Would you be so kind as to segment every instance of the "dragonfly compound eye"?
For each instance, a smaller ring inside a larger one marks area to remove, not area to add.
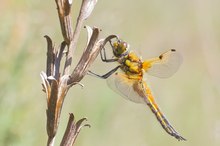
[[[113,52],[116,57],[119,57],[123,55],[124,53],[125,55],[128,49],[128,44],[125,42],[121,40],[117,40],[119,41],[113,43]]]

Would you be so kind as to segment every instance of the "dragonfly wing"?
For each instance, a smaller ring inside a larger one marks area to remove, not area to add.
[[[182,62],[182,57],[176,50],[172,49],[162,54],[158,57],[144,61],[145,62],[143,63],[148,65],[145,65],[145,69],[148,74],[154,76],[162,78],[166,78],[172,76],[178,69]]]
[[[138,93],[134,91],[134,85],[137,85],[139,80],[129,79],[127,75],[119,72],[118,72],[113,74],[107,79],[107,83],[110,88],[120,95],[126,99],[136,103],[144,103],[144,99],[138,95]]]
[[[164,130],[169,134],[179,140],[187,140],[184,138],[174,129],[166,118],[161,111],[158,106],[154,99],[153,95],[152,95],[151,91],[147,85],[146,82],[142,81],[140,81],[139,84],[139,89],[137,89],[141,91],[138,91],[143,93],[141,94],[140,94],[144,99],[145,103],[149,106],[152,112],[153,112],[157,119],[160,123]]]

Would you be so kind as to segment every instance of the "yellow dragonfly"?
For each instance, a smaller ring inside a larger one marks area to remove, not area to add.
[[[93,72],[89,71],[90,74],[100,78],[107,79],[108,86],[120,95],[125,98],[136,103],[142,103],[147,104],[156,117],[159,122],[165,131],[172,136],[179,140],[186,140],[174,129],[166,118],[161,111],[155,101],[151,91],[144,79],[144,74],[145,72],[156,77],[165,78],[169,77],[175,73],[178,69],[182,61],[181,57],[176,50],[172,49],[164,53],[157,57],[144,61],[133,52],[128,50],[129,46],[127,42],[117,38],[117,40],[113,43],[109,40],[113,53],[113,58],[108,59],[106,54],[105,47],[105,43],[102,47],[100,54],[103,62],[118,62],[119,65],[107,73],[103,75],[99,75]]]

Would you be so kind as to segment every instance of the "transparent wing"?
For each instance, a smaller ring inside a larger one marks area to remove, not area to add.
[[[126,99],[130,100],[137,103],[144,103],[148,105],[165,131],[172,136],[179,140],[186,140],[181,136],[180,136],[178,132],[174,129],[162,113],[155,101],[153,96],[151,92],[146,83],[142,80],[129,79],[127,75],[126,74],[118,73],[114,73],[107,81],[107,82],[111,89],[112,89]]]
[[[145,71],[150,75],[162,78],[166,78],[172,76],[178,69],[182,62],[182,57],[176,50],[172,49],[162,54],[158,57],[144,61],[145,66],[144,66]]]
[[[128,100],[132,101],[136,103],[144,103],[144,99],[137,94],[139,93],[134,92],[134,85],[136,85],[138,84],[138,80],[130,79],[128,79],[127,75],[122,73],[117,72],[117,73],[112,74],[107,80],[107,83],[110,88],[123,97]]]

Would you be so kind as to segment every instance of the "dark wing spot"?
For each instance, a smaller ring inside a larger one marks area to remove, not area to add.
[[[172,53],[173,52],[177,51],[175,49],[171,49]]]

